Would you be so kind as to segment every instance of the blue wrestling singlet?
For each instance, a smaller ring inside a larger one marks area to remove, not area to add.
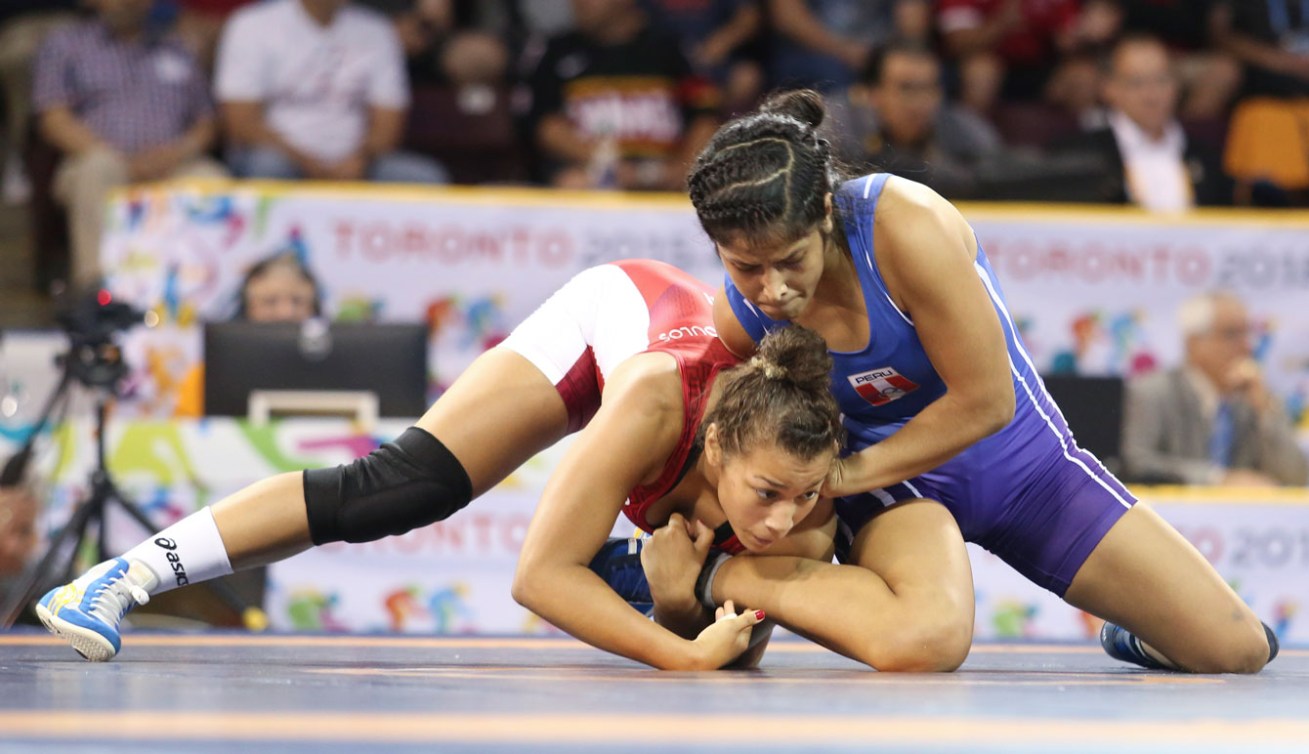
[[[983,439],[934,470],[900,484],[839,500],[836,509],[854,533],[882,508],[907,499],[926,498],[942,502],[954,515],[965,538],[992,551],[1034,582],[1062,596],[1077,571],[1108,530],[1136,500],[1093,455],[1077,446],[1064,418],[1043,385],[1008,312],[1001,288],[979,242],[974,268],[986,288],[1005,334],[1016,399],[1015,417],[1002,431]],[[857,451],[888,437],[945,392],[945,386],[922,347],[913,323],[892,301],[877,266],[873,245],[873,217],[887,174],[872,174],[843,183],[835,198],[864,296],[870,328],[869,344],[855,352],[830,352],[835,362],[831,385],[843,412],[850,451]],[[766,332],[788,324],[770,319],[744,299],[728,277],[725,286],[730,305],[746,332],[758,343]]]

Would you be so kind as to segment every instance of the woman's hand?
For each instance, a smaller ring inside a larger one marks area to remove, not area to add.
[[[862,454],[856,453],[838,459],[834,462],[822,489],[820,494],[825,498],[835,498],[867,492],[854,481],[858,478],[861,464],[864,460]]]
[[[694,641],[697,654],[695,669],[705,670],[718,669],[731,663],[748,649],[753,627],[765,619],[764,611],[760,610],[752,611],[748,610],[739,615],[736,614],[733,602],[729,600],[716,610],[714,623],[705,628]]]
[[[695,591],[696,582],[713,542],[713,532],[699,519],[693,523],[678,513],[672,513],[666,525],[656,530],[641,550],[641,560],[654,603],[671,614],[689,615],[701,611]]]

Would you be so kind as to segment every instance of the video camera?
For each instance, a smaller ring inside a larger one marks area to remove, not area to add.
[[[120,351],[113,339],[114,335],[141,323],[149,323],[154,314],[137,309],[126,302],[117,301],[109,290],[97,287],[72,298],[69,305],[56,314],[56,320],[69,336],[70,352],[63,357],[71,375],[87,386],[113,387],[128,372]]]

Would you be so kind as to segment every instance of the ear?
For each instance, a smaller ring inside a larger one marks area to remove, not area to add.
[[[825,234],[829,234],[834,230],[833,207],[833,194],[829,192],[825,194],[824,201],[825,208],[824,213],[824,218],[820,225],[821,232]]]
[[[706,428],[704,442],[704,453],[706,462],[715,467],[721,467],[723,458],[723,452],[718,431],[718,426],[716,422],[711,422]]]

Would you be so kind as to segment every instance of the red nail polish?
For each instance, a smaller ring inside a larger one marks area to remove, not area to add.
[[[764,620],[765,616],[765,610],[755,610],[755,617],[760,621]]]

